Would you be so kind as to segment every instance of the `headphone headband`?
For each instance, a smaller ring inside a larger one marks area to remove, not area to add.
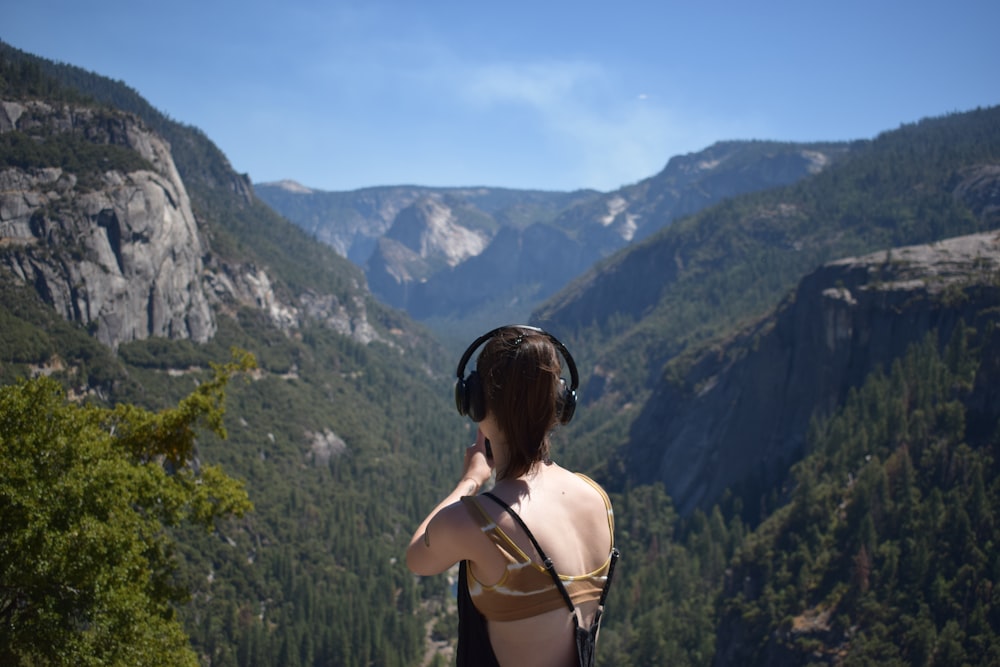
[[[557,349],[565,361],[570,375],[570,384],[567,389],[564,382],[563,409],[560,420],[565,424],[570,420],[575,409],[576,393],[579,383],[578,372],[572,356],[564,344],[551,334],[540,328],[528,325],[505,325],[494,329],[478,337],[464,352],[458,364],[456,372],[456,405],[460,414],[472,417],[474,421],[480,421],[484,414],[480,399],[475,398],[480,392],[478,374],[474,371],[467,380],[465,376],[465,367],[476,350],[483,344],[504,331],[512,329],[536,333],[546,337]]]
[[[464,352],[458,364],[456,375],[458,379],[463,379],[466,365],[476,350],[484,343],[507,329],[516,329],[528,331],[540,334],[548,338],[557,349],[566,362],[570,377],[570,390],[575,392],[578,387],[578,373],[574,360],[565,345],[554,336],[540,328],[528,325],[505,325],[494,329],[478,337]]]

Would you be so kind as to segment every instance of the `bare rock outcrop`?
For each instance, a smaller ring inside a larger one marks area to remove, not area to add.
[[[155,336],[206,341],[215,333],[216,324],[202,280],[202,243],[190,202],[165,141],[130,116],[79,108],[51,106],[41,103],[6,103],[0,104],[0,132],[37,132],[41,126],[47,134],[72,133],[94,143],[122,146],[136,152],[145,162],[146,168],[125,171],[112,167],[99,174],[97,186],[80,187],[78,174],[61,167],[33,168],[8,167],[0,170],[0,262],[15,277],[31,285],[63,316],[91,327],[99,341],[113,348],[123,342]]]
[[[277,288],[269,270],[248,260],[224,259],[211,252],[192,210],[189,196],[175,165],[169,144],[129,114],[93,108],[52,105],[41,102],[0,102],[0,132],[15,132],[49,151],[32,156],[28,147],[23,160],[9,159],[0,163],[0,279],[18,280],[33,286],[42,298],[67,319],[87,326],[100,342],[114,349],[126,342],[153,337],[207,341],[217,332],[217,315],[233,316],[239,307],[259,309],[275,326],[288,334],[310,319],[365,344],[382,339],[368,319],[365,300],[360,296],[343,298],[309,291],[296,295]],[[113,155],[85,164],[85,156],[95,146],[122,149]],[[248,182],[234,175],[235,191],[249,202],[252,192]]]
[[[438,198],[425,197],[399,212],[386,234],[378,240],[375,251],[367,263],[367,276],[372,290],[392,305],[405,308],[413,287],[423,282],[443,268],[452,268],[471,257],[478,256],[489,243],[488,235],[463,226],[457,222],[455,212]]]
[[[641,482],[662,481],[682,513],[710,506],[728,489],[769,489],[780,483],[790,465],[802,456],[810,418],[830,413],[852,387],[859,386],[870,372],[887,366],[930,332],[936,330],[943,345],[957,324],[984,325],[983,318],[997,319],[1000,302],[1000,233],[994,231],[831,262],[802,280],[796,292],[768,318],[702,356],[681,377],[661,383],[634,424],[626,462],[630,476]]]

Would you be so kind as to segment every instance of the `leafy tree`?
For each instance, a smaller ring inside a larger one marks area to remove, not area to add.
[[[74,403],[54,379],[40,378],[0,388],[0,663],[7,665],[197,665],[173,605],[185,599],[185,592],[174,579],[174,546],[166,528],[191,522],[209,530],[219,518],[246,513],[252,507],[242,484],[214,466],[195,464],[196,426],[203,425],[223,437],[224,388],[232,374],[253,367],[253,358],[244,352],[227,365],[215,367],[215,375],[173,408],[154,413],[126,404],[111,408]]]

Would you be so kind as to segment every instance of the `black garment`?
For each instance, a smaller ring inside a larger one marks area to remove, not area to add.
[[[460,565],[458,587],[458,605],[459,627],[456,666],[461,667],[499,667],[490,642],[485,619],[475,607],[468,589],[467,573],[468,561],[462,561]]]
[[[466,571],[469,563],[462,560],[459,572],[458,597],[459,631],[456,663],[458,667],[499,667],[489,639],[486,620],[475,607],[468,590]],[[491,493],[483,494],[496,502],[510,514],[526,533],[534,546],[573,616],[575,638],[579,667],[594,667],[596,660],[596,644],[605,602],[619,554],[617,548],[613,548],[606,581],[593,622],[588,628],[580,627],[576,608],[557,573],[551,560],[546,555],[519,515],[502,500]]]

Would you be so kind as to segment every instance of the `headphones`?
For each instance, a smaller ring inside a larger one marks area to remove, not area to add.
[[[537,333],[546,337],[556,348],[565,360],[571,379],[568,389],[564,379],[560,378],[561,387],[557,416],[560,423],[565,424],[570,421],[575,411],[577,398],[576,391],[579,382],[576,365],[565,345],[552,335],[539,328],[526,325],[507,325],[492,330],[476,339],[467,349],[462,356],[457,367],[457,380],[455,386],[455,400],[459,415],[468,416],[475,422],[481,422],[486,416],[485,396],[478,372],[474,369],[468,377],[464,377],[466,365],[477,348],[490,339],[509,329],[513,329]]]

